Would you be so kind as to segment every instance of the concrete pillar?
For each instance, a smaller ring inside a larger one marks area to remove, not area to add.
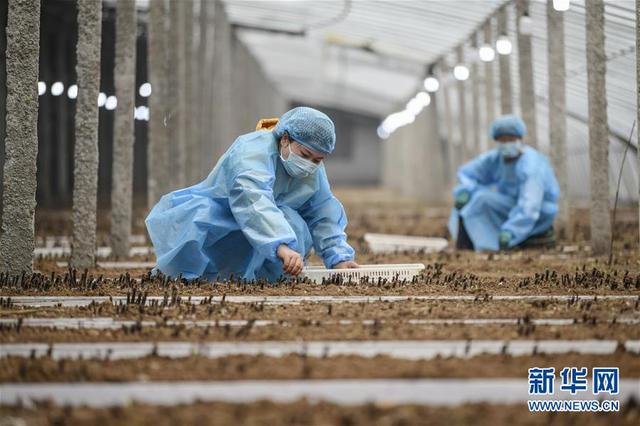
[[[609,199],[609,168],[608,155],[609,151],[606,91],[606,66],[604,24],[604,0],[591,0],[586,3],[586,50],[588,85],[589,122],[589,145],[591,196],[591,236],[592,254],[597,255],[603,255],[608,252],[611,235],[611,223]]]
[[[418,198],[418,183],[421,173],[418,167],[423,168],[424,164],[420,162],[424,158],[422,152],[424,148],[426,135],[424,134],[425,130],[424,122],[422,118],[417,117],[415,122],[404,127],[403,148],[403,156],[404,160],[402,164],[406,165],[405,170],[407,173],[401,185],[406,186],[405,195],[412,198]]]
[[[252,110],[252,105],[258,102],[265,91],[262,89],[251,91],[251,80],[250,76],[252,71],[251,64],[248,53],[241,42],[233,37],[231,45],[231,61],[233,72],[231,75],[231,92],[233,93],[231,106],[232,113],[232,117],[230,133],[234,139],[237,135],[247,133],[254,130],[255,126],[255,118],[249,119],[249,115],[253,117]]]
[[[451,108],[451,86],[445,82],[445,76],[450,73],[450,68],[449,70],[443,62],[441,65],[442,72],[438,72],[438,78],[441,83],[442,97],[442,106],[444,125],[444,131],[446,143],[447,154],[448,176],[447,183],[449,187],[454,186],[456,179],[456,175],[458,164],[457,150],[456,147],[457,141],[454,136],[452,115]]]
[[[198,107],[194,117],[198,124],[194,128],[194,138],[196,138],[195,155],[193,167],[196,173],[194,177],[198,180],[207,174],[203,165],[202,157],[204,153],[204,146],[207,140],[207,117],[206,113],[207,105],[207,93],[205,89],[207,84],[207,79],[210,77],[207,72],[207,48],[212,47],[207,41],[209,26],[207,8],[208,0],[199,0],[198,26],[199,34],[198,39],[197,62],[196,72],[195,101]]]
[[[424,117],[425,125],[424,156],[423,164],[421,168],[424,172],[422,176],[423,180],[419,182],[419,187],[422,194],[421,198],[432,204],[444,205],[447,200],[448,189],[444,177],[444,173],[445,165],[439,138],[440,131],[439,127],[441,122],[438,113],[438,106],[441,94],[437,92],[431,94],[431,102],[422,113]]]
[[[0,234],[1,230],[3,205],[3,174],[5,158],[5,154],[6,106],[6,84],[0,84]],[[8,2],[0,2],[0,81],[6,81],[6,21],[8,5]]]
[[[136,85],[136,32],[137,28],[135,0],[119,0],[116,5],[116,30],[114,79],[115,91],[118,101],[114,119],[113,158],[112,190],[111,195],[111,245],[114,255],[119,258],[127,258],[129,254],[132,213],[133,160],[134,138],[134,116]]]
[[[405,168],[401,167],[405,160],[403,154],[404,150],[403,149],[404,145],[403,141],[404,131],[402,127],[394,132],[393,146],[394,154],[394,160],[392,164],[393,188],[401,194],[404,194],[403,189],[403,181],[406,174]]]
[[[426,112],[422,111],[415,119],[414,123],[410,124],[405,127],[405,134],[403,155],[405,159],[404,164],[408,173],[408,177],[403,184],[407,188],[406,195],[409,197],[423,200],[426,195],[426,177],[428,168],[426,147],[428,137],[427,133]]]
[[[148,43],[148,67],[149,81],[152,87],[152,95],[148,98],[149,112],[149,125],[147,158],[148,182],[147,205],[150,210],[155,205],[163,194],[169,191],[170,185],[170,177],[165,167],[170,163],[169,144],[167,123],[169,119],[170,109],[175,107],[170,105],[168,95],[168,39],[166,26],[167,20],[166,0],[151,0],[149,6]]]
[[[400,161],[399,150],[401,129],[399,129],[392,133],[387,139],[381,140],[382,145],[383,167],[383,177],[385,188],[394,191],[398,191],[400,188],[397,166]]]
[[[193,44],[194,20],[194,0],[182,0],[184,11],[183,17],[184,21],[183,28],[184,33],[183,42],[183,48],[185,53],[184,70],[184,75],[181,79],[181,88],[180,92],[183,109],[184,130],[185,162],[184,180],[180,186],[189,186],[195,183],[197,172],[196,161],[197,163],[197,144],[195,136],[197,134],[194,128],[195,123],[196,103],[194,95],[194,76],[194,70],[197,66],[197,61]]]
[[[636,140],[640,142],[640,131],[637,129],[640,125],[640,24],[640,0],[636,0],[636,52],[637,74],[636,86],[637,88],[637,111],[638,115],[636,123]],[[637,169],[640,173],[640,148],[637,151],[637,162],[638,160]],[[640,184],[639,187],[639,195],[638,193],[639,201],[639,239],[640,237]]]
[[[471,137],[472,141],[472,146],[470,150],[471,156],[469,157],[474,157],[480,153],[480,144],[482,131],[481,127],[480,106],[480,90],[481,78],[479,72],[479,67],[477,61],[474,61],[470,66],[470,77],[472,88],[472,133]],[[477,52],[478,47],[477,38],[478,40],[477,34],[473,33],[471,41],[472,49]]]
[[[172,68],[169,73],[168,96],[167,103],[169,110],[167,119],[169,148],[172,169],[169,173],[169,190],[174,190],[183,187],[186,180],[187,150],[185,126],[186,94],[184,90],[185,84],[184,80],[186,69],[186,54],[184,50],[184,26],[185,2],[177,0],[170,0],[170,9],[169,54],[169,63]]]
[[[231,88],[232,81],[231,77],[232,69],[231,63],[232,59],[232,30],[221,0],[215,0],[214,23],[214,45],[213,96],[215,100],[213,106],[213,127],[215,131],[211,135],[214,147],[214,161],[220,157],[234,140],[233,129],[233,117],[231,107],[233,100]]]
[[[510,67],[511,55],[498,55],[499,65],[500,94],[501,115],[510,114],[513,112],[512,97],[511,72]],[[498,13],[498,36],[508,36],[508,10],[506,6],[503,6]]]
[[[38,146],[37,128],[38,114],[38,75],[40,20],[40,3],[29,0],[10,0],[8,6],[6,64],[6,127],[3,202],[4,207],[2,227],[0,234],[0,271],[18,274],[22,272],[31,273],[33,268],[34,234],[34,221],[36,202],[36,166]]]
[[[567,226],[569,217],[568,188],[568,180],[566,115],[565,56],[564,13],[554,10],[551,0],[547,4],[547,24],[548,74],[549,82],[548,86],[549,94],[549,132],[551,161],[560,186],[561,193],[560,208],[556,223],[561,235],[566,237]]]
[[[391,139],[383,139],[379,141],[381,147],[382,157],[382,184],[385,189],[392,189],[392,168],[393,152],[391,148]]]
[[[458,81],[457,85],[458,97],[458,116],[459,126],[460,142],[463,155],[462,163],[472,157],[468,144],[467,123],[466,93],[465,81]],[[462,45],[457,48],[457,58],[458,64],[465,64],[464,52],[464,48]]]
[[[534,76],[532,50],[532,35],[522,34],[520,26],[520,18],[523,16],[529,16],[529,0],[516,0],[517,10],[517,37],[519,68],[520,82],[520,98],[522,114],[523,119],[527,125],[528,131],[525,141],[533,147],[537,147],[536,111],[535,106],[535,99]]]
[[[487,134],[495,118],[495,97],[494,74],[494,61],[485,62],[484,70],[485,76],[485,99],[486,103],[485,108],[485,124],[481,134],[480,143],[480,149],[485,151],[487,144]],[[491,19],[489,19],[484,28],[484,42],[495,49],[492,24]]]
[[[413,123],[400,128],[394,132],[398,134],[399,143],[397,143],[398,155],[398,160],[395,165],[395,171],[397,178],[397,183],[399,187],[399,191],[403,196],[410,197],[412,196],[413,171],[412,166],[412,154],[409,146],[412,135],[411,134],[411,127]]]
[[[73,205],[72,217],[73,225],[73,242],[71,258],[71,266],[78,268],[92,268],[95,264],[96,232],[96,211],[98,180],[98,110],[97,101],[100,83],[100,64],[102,4],[100,0],[85,0],[78,3],[78,31],[76,72],[77,76],[78,93],[76,104]]]
[[[69,191],[68,182],[68,153],[70,149],[71,143],[69,136],[69,128],[67,124],[70,110],[69,105],[69,100],[65,93],[57,97],[56,105],[57,137],[57,151],[55,154],[43,155],[44,159],[44,163],[52,163],[53,157],[57,163],[57,175],[54,182],[48,184],[49,189],[41,188],[41,194],[48,192],[57,197],[57,203],[67,205]],[[68,69],[68,45],[66,39],[58,39],[56,55],[56,74],[63,80],[66,90],[72,83],[71,74]],[[45,177],[45,181],[50,176],[50,172],[41,169],[41,175]]]
[[[406,196],[408,195],[408,184],[410,181],[410,168],[407,163],[408,157],[406,154],[407,150],[405,148],[407,138],[408,126],[404,126],[397,129],[386,142],[390,145],[390,149],[392,153],[392,161],[390,162],[389,173],[392,183],[391,187],[400,194]]]
[[[207,4],[208,25],[207,38],[206,61],[205,86],[204,85],[205,99],[205,104],[203,112],[203,124],[204,139],[201,158],[201,166],[203,175],[207,175],[212,169],[216,161],[213,136],[215,134],[213,109],[216,101],[214,90],[213,78],[215,66],[214,61],[215,51],[214,53],[215,46],[214,39],[216,30],[214,26],[215,16],[214,18],[215,8],[215,4],[205,0]]]
[[[47,92],[38,98],[38,126],[37,130],[38,138],[37,174],[38,180],[37,185],[37,198],[42,204],[50,205],[53,185],[51,178],[51,155],[55,149],[54,145],[59,139],[54,131],[53,124],[63,117],[60,106],[64,104],[68,99],[63,95],[55,97],[51,94],[51,87],[53,82],[58,80],[57,76],[64,76],[55,67],[62,52],[50,37],[43,36],[40,48],[39,71],[39,80],[45,82],[47,86]],[[63,126],[56,126],[58,129]]]
[[[442,89],[445,86],[441,85],[441,89],[437,93],[437,98],[438,98],[434,104],[435,108],[435,119],[439,120],[435,128],[438,134],[434,135],[437,145],[437,150],[434,152],[435,156],[439,158],[440,163],[438,166],[440,173],[439,179],[442,186],[441,188],[444,199],[448,199],[449,185],[451,181],[451,177],[453,172],[450,167],[451,159],[450,160],[451,151],[449,143],[449,139],[446,133],[447,129],[444,120],[445,115],[444,106],[444,93]],[[438,73],[435,74],[440,78]]]
[[[402,153],[402,141],[403,129],[401,128],[394,132],[387,142],[388,142],[392,155],[392,160],[389,172],[391,177],[391,188],[400,193],[402,193],[402,189],[403,169],[399,167],[403,160]]]

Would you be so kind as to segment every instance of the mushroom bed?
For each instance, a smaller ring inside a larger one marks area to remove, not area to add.
[[[445,380],[464,388],[466,380],[488,385],[499,379],[520,380],[526,388],[528,368],[543,367],[620,367],[620,380],[631,380],[631,389],[640,383],[640,256],[637,240],[637,209],[619,208],[612,259],[592,256],[588,242],[588,215],[576,209],[574,223],[554,249],[488,253],[458,252],[450,248],[430,254],[423,251],[373,253],[363,238],[369,232],[446,238],[447,207],[430,207],[375,190],[346,190],[336,191],[350,216],[347,232],[361,264],[425,264],[425,268],[415,278],[317,282],[294,280],[272,283],[229,280],[222,282],[188,281],[153,275],[141,262],[153,262],[153,254],[142,251],[127,259],[99,258],[97,268],[84,272],[65,267],[68,256],[52,252],[36,259],[34,275],[0,276],[0,386],[30,393],[28,384],[117,384],[130,387],[157,382],[174,384],[232,382],[242,386],[273,381],[320,385],[322,381],[359,380],[365,390],[369,381],[388,380],[429,385],[429,380]],[[529,414],[525,400],[492,401],[489,397],[448,404],[424,394],[420,402],[394,397],[338,402],[303,394],[291,400],[267,398],[178,402],[173,405],[146,403],[77,406],[30,398],[11,401],[9,392],[1,398],[0,416],[29,424],[169,424],[193,422],[215,424],[533,424],[582,423],[586,425],[639,424],[638,391],[622,402],[620,413],[542,415]],[[41,248],[67,247],[65,215],[38,213],[38,243]],[[142,220],[138,217],[133,233],[143,235]],[[135,246],[148,246],[144,237],[136,237]],[[125,268],[110,263],[123,261],[132,262]],[[311,257],[310,264],[320,265],[318,257]],[[99,237],[102,244],[109,239],[104,233]]]

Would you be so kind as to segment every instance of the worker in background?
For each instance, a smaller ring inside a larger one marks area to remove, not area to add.
[[[325,113],[306,107],[298,107],[287,112],[279,119],[261,120],[256,131],[240,136],[221,158],[205,180],[195,185],[165,195],[151,211],[145,222],[157,256],[157,268],[165,274],[190,279],[201,277],[209,279],[236,277],[274,281],[287,274],[295,276],[302,272],[305,260],[313,247],[327,268],[344,268],[359,267],[354,261],[354,250],[346,241],[347,218],[343,206],[332,194],[322,160],[334,150],[336,139],[334,123]]]
[[[449,220],[449,230],[456,241],[457,248],[484,251],[508,250],[518,247],[549,247],[555,245],[555,235],[552,225],[558,210],[559,187],[551,165],[545,156],[533,148],[524,144],[522,140],[526,133],[526,126],[522,119],[514,115],[506,115],[495,120],[490,133],[497,144],[495,148],[479,156],[461,167],[458,172],[458,183],[453,193],[455,205]]]

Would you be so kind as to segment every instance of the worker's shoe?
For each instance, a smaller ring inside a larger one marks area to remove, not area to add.
[[[518,245],[518,248],[552,248],[556,246],[556,235],[552,226],[547,231],[530,237]]]
[[[459,218],[458,235],[456,242],[456,249],[461,250],[474,250],[474,246],[467,232],[462,218]]]

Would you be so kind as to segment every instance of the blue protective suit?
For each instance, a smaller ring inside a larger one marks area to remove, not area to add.
[[[454,197],[463,191],[468,191],[472,197],[460,210],[453,208],[449,221],[449,230],[455,240],[458,236],[459,219],[462,218],[466,230],[476,250],[499,251],[499,232],[508,231],[513,235],[508,247],[514,247],[533,235],[540,234],[551,227],[558,210],[557,200],[560,194],[559,187],[552,168],[546,157],[531,147],[525,146],[519,158],[507,163],[497,149],[486,152],[460,168],[458,172],[458,184],[454,190]]]
[[[202,277],[209,279],[224,278],[232,274],[249,279],[266,279],[273,282],[283,275],[282,263],[276,255],[277,246],[285,244],[306,258],[313,246],[328,268],[340,262],[354,259],[354,250],[347,244],[345,230],[347,218],[342,205],[333,195],[323,166],[306,178],[292,179],[284,169],[280,159],[277,139],[273,132],[261,130],[240,136],[223,156],[205,180],[189,188],[178,190],[164,196],[152,210],[145,222],[156,252],[158,269],[167,275],[176,276],[180,274],[187,279]]]

